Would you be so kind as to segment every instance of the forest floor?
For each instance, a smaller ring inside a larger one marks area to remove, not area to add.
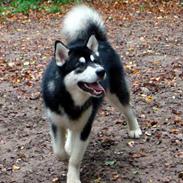
[[[130,81],[132,104],[143,132],[142,138],[135,140],[129,138],[127,134],[126,121],[122,114],[110,105],[106,100],[99,111],[93,127],[91,141],[85,154],[81,169],[81,180],[85,183],[155,183],[183,183],[183,177],[183,56],[183,15],[182,11],[168,13],[162,12],[141,12],[133,10],[127,15],[125,10],[114,4],[102,11],[102,6],[98,6],[105,20],[110,42],[122,57],[124,66]],[[32,12],[29,16],[15,15],[2,19],[0,26],[0,68],[1,72],[0,85],[0,183],[48,183],[65,182],[67,169],[67,163],[59,162],[52,152],[48,127],[40,92],[41,75],[53,53],[53,47],[55,39],[62,39],[60,34],[62,14],[46,15]]]

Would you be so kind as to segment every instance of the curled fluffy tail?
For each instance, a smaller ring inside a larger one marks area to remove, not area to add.
[[[100,15],[95,10],[84,5],[79,5],[81,6],[77,6],[72,9],[68,13],[65,17],[63,23],[63,27],[62,31],[64,35],[68,42],[75,41],[73,40],[80,39],[82,40],[89,39],[87,38],[93,34],[94,34],[97,39],[100,40],[105,40],[106,38],[105,28],[104,23]]]

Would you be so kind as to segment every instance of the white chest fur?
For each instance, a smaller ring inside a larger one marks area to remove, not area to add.
[[[85,110],[77,120],[71,120],[67,114],[62,110],[62,115],[60,115],[52,111],[48,108],[47,111],[48,118],[50,119],[52,123],[57,124],[55,125],[59,126],[69,129],[73,131],[79,131],[83,129],[89,118],[91,114],[92,110],[92,106],[91,106],[86,110]]]

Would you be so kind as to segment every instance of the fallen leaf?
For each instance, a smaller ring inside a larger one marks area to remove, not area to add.
[[[145,135],[149,136],[153,135],[151,133],[146,131],[145,134]]]
[[[23,63],[24,66],[28,66],[30,63],[27,61]]]
[[[105,163],[105,165],[109,166],[113,166],[116,162],[116,160],[106,160]]]
[[[180,132],[179,129],[175,128],[174,128],[169,131],[174,134],[178,134]]]
[[[153,100],[153,96],[147,96],[145,99],[147,103],[151,103]]]
[[[58,177],[52,179],[52,183],[59,183],[60,182]]]
[[[136,152],[138,153],[133,153],[131,154],[132,158],[139,158],[147,156],[145,154],[141,152]]]
[[[176,124],[181,124],[179,125],[183,126],[183,120],[180,116],[176,115],[174,121]]]
[[[94,182],[95,183],[102,183],[101,180],[100,176],[99,178],[95,179]]]
[[[139,173],[136,169],[135,171],[131,172],[135,175],[139,174]]]
[[[160,61],[159,60],[155,60],[154,62],[153,60],[153,64],[158,65],[160,65]]]
[[[158,112],[160,110],[158,109],[160,108],[154,107],[152,108],[154,112]]]
[[[183,180],[183,171],[181,173],[180,171],[178,177]]]
[[[35,100],[39,99],[40,95],[40,92],[34,92],[36,93],[32,93],[30,97],[31,100]]]
[[[176,154],[176,157],[183,158],[183,151],[179,152]]]
[[[113,174],[112,172],[112,180],[115,181],[118,179],[120,178],[118,177],[120,177],[118,173],[114,172]]]
[[[15,171],[20,170],[20,167],[16,165],[13,165],[12,170]]]
[[[156,121],[152,121],[151,123],[151,127],[152,125],[153,127],[157,125],[159,123]]]
[[[135,143],[134,141],[130,141],[127,143],[129,147],[134,147]]]
[[[13,62],[8,62],[8,66],[11,67],[15,66],[15,63]]]
[[[142,87],[140,88],[143,93],[148,94],[150,92],[148,88],[144,87]]]

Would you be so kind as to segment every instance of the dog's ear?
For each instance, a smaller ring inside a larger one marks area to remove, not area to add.
[[[69,50],[62,42],[58,41],[56,41],[55,44],[55,51],[54,53],[56,61],[57,66],[62,66],[67,59],[68,58],[68,54]]]
[[[93,35],[91,35],[88,40],[87,44],[86,45],[88,48],[94,52],[98,52],[98,42],[95,36]]]

